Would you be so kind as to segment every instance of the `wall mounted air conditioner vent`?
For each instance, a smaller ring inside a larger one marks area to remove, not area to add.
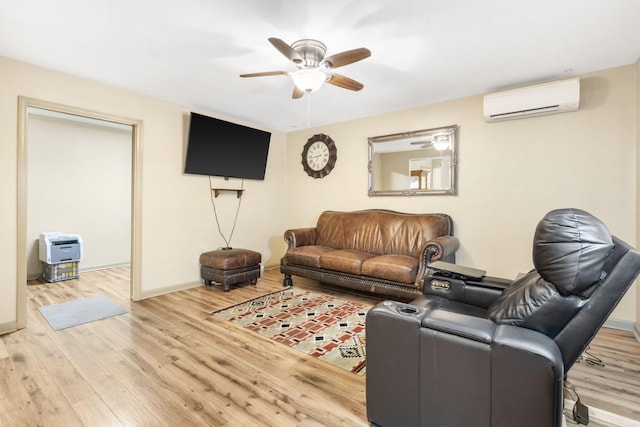
[[[484,97],[484,119],[489,122],[565,112],[574,111],[579,108],[580,90],[580,81],[578,77],[528,86],[489,94]]]

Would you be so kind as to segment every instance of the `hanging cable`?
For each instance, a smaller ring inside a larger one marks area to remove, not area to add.
[[[310,123],[311,107],[311,94],[310,92],[306,94],[307,96],[307,127],[310,127]]]
[[[564,387],[565,395],[570,399],[575,395],[574,405],[572,411],[573,420],[578,424],[587,425],[589,424],[589,408],[581,402],[580,398],[576,390],[575,386],[565,379],[564,382]]]
[[[603,361],[598,357],[594,355],[589,352],[591,346],[587,346],[582,355],[579,357],[578,362],[582,360],[584,360],[587,364],[592,365],[604,367],[605,365]]]
[[[215,204],[215,198],[213,193],[212,185],[211,176],[209,176],[209,191],[214,213],[215,218],[219,234],[225,242],[225,248],[231,249],[230,243],[235,229],[242,199],[242,197],[238,197],[238,203],[236,211],[232,228],[228,240],[222,231],[219,220]],[[242,179],[241,184],[241,191],[245,190],[244,189],[244,179]]]

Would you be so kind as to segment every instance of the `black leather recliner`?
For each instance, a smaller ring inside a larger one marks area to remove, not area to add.
[[[409,426],[505,426],[561,426],[564,400],[563,385],[566,373],[583,352],[640,272],[640,254],[624,242],[611,235],[603,223],[588,213],[577,209],[560,209],[548,213],[537,226],[533,247],[534,269],[516,281],[487,277],[475,280],[453,275],[432,274],[425,279],[424,294],[409,304],[393,301],[382,302],[368,312],[366,326],[367,354],[366,390],[368,420],[373,424],[386,427]]]

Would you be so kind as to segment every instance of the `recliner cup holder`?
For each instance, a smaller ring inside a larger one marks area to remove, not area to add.
[[[399,305],[396,310],[400,313],[405,314],[416,314],[418,311],[418,309],[414,307],[405,305]]]
[[[410,304],[387,300],[381,303],[388,311],[396,313],[403,316],[419,316],[425,312],[424,308],[410,305]]]

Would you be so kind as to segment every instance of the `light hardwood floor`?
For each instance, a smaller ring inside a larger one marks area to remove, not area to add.
[[[589,406],[597,408],[635,420],[640,424],[640,344],[631,332],[607,328],[602,328],[591,343],[587,351],[583,354],[583,359],[574,365],[568,373],[568,381],[574,385],[580,397],[581,401]],[[589,356],[602,360],[604,365],[592,364],[584,358],[593,359]]]
[[[116,268],[82,274],[78,279],[55,283],[35,281],[28,286],[28,325],[26,329],[2,336],[0,342],[0,426],[366,426],[365,397],[365,379],[211,316],[213,310],[281,289],[282,275],[276,270],[268,270],[255,286],[243,286],[226,293],[217,287],[199,287],[137,302],[128,301],[128,268]],[[568,375],[586,404],[640,420],[640,344],[628,333],[603,328],[594,341],[591,352],[606,361],[604,367],[579,364]],[[126,314],[55,332],[49,327],[37,307],[95,295],[105,295],[128,310]],[[381,299],[372,296],[330,288],[333,292],[373,305]],[[296,287],[314,290],[327,290],[313,281],[296,278]]]

